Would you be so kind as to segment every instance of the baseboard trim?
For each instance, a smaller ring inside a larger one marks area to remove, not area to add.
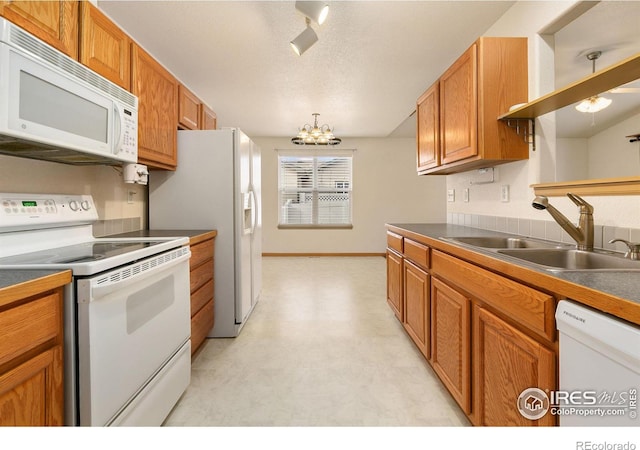
[[[386,257],[386,253],[262,253],[262,257],[370,257],[375,256]]]

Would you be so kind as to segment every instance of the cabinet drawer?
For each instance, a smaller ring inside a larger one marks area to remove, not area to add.
[[[210,260],[190,271],[190,292],[193,293],[200,287],[213,278],[214,263],[212,258]]]
[[[424,268],[429,268],[429,251],[429,247],[409,239],[404,239],[404,254],[405,258],[410,260],[420,266]]]
[[[192,317],[208,302],[213,299],[214,295],[214,284],[213,280],[210,280],[191,294],[191,315]]]
[[[512,318],[518,323],[539,335],[551,341],[555,340],[555,301],[552,296],[538,291],[438,251],[434,251],[431,260],[432,265],[431,272],[455,284],[479,300]]]
[[[201,264],[208,259],[213,258],[214,254],[214,241],[215,240],[212,239],[190,246],[191,255],[190,262],[190,266],[192,269]]]
[[[387,247],[392,249],[400,253],[403,253],[403,237],[395,233],[389,232],[388,230],[387,235]]]
[[[2,330],[2,339],[0,339],[0,365],[48,341],[56,338],[61,327],[61,303],[59,294],[52,294],[13,308],[0,313],[0,330]]]
[[[208,333],[214,325],[214,300],[210,300],[191,320],[191,350],[192,356],[204,341]]]

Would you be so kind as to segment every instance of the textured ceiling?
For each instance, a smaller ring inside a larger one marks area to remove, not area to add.
[[[474,40],[485,32],[513,3],[505,1],[332,1],[327,21],[322,26],[312,25],[320,40],[299,58],[294,54],[288,43],[305,28],[304,17],[296,11],[293,1],[99,1],[97,5],[216,111],[220,126],[238,126],[251,136],[292,136],[299,126],[312,120],[311,113],[320,112],[320,123],[330,123],[338,137],[386,137],[400,126],[394,135],[411,134],[413,127],[405,122],[415,108],[416,99]]]

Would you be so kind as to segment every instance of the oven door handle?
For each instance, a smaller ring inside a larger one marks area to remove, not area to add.
[[[151,277],[167,271],[182,263],[186,262],[190,259],[191,253],[190,251],[175,259],[120,281],[117,281],[103,285],[95,285],[91,286],[91,293],[90,297],[92,300],[96,300],[109,294],[119,289],[123,289],[130,285],[137,283]]]

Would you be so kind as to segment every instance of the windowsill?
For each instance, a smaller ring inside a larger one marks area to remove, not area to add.
[[[333,225],[326,225],[304,224],[297,224],[285,225],[279,224],[277,228],[280,229],[299,229],[316,230],[321,229],[325,230],[330,229],[342,229],[340,230],[349,229],[353,229],[353,224]]]

